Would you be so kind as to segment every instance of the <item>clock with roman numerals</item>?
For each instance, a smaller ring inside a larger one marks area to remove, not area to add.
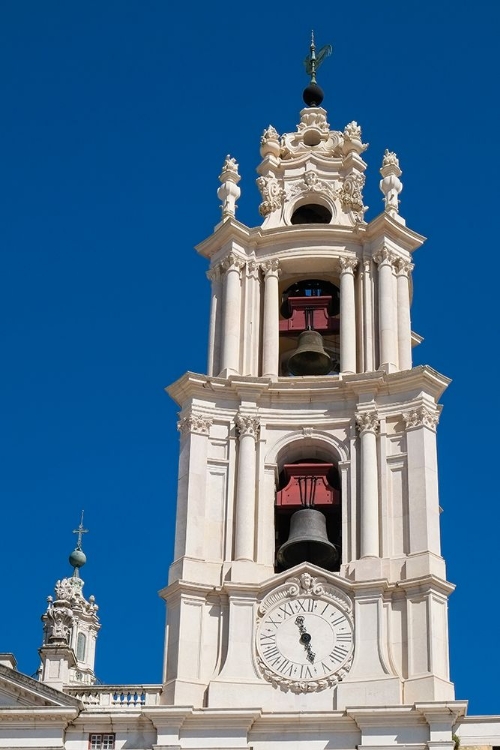
[[[286,597],[267,610],[258,625],[256,642],[259,666],[265,678],[295,692],[307,692],[324,689],[338,682],[347,672],[352,661],[354,645],[353,624],[348,610],[340,607],[333,597],[314,596],[312,592],[307,596]]]

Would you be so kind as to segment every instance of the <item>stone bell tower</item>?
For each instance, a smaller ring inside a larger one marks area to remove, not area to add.
[[[297,130],[281,135],[270,125],[261,136],[258,184],[262,225],[250,229],[235,218],[240,176],[235,158],[227,157],[219,179],[222,220],[196,250],[209,261],[208,277],[212,288],[207,375],[189,372],[166,390],[180,406],[180,451],[175,550],[167,587],[161,592],[168,605],[164,691],[165,704],[221,712],[252,707],[286,716],[291,725],[301,712],[358,712],[355,744],[380,744],[363,733],[363,709],[394,727],[406,711],[427,727],[427,740],[451,749],[451,727],[465,705],[456,703],[449,676],[447,600],[454,587],[447,581],[440,545],[436,439],[440,397],[449,381],[429,366],[412,367],[412,346],[421,340],[410,327],[412,254],[426,239],[407,227],[399,211],[401,169],[395,153],[385,150],[380,171],[384,211],[367,223],[363,194],[366,145],[356,121],[337,131],[330,126],[314,73],[329,49],[316,52],[313,42],[308,62],[310,77]]]

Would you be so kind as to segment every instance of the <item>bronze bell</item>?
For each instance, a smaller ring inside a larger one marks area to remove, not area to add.
[[[314,330],[308,329],[300,333],[296,350],[292,353],[288,360],[287,366],[291,374],[296,376],[319,375],[325,375],[329,373],[332,368],[332,361],[329,355],[325,351],[321,334]]]
[[[282,567],[286,569],[306,561],[326,569],[330,570],[338,558],[338,550],[328,539],[326,528],[326,518],[321,511],[310,508],[305,508],[297,511],[291,516],[289,538],[279,549],[277,555],[278,561]]]

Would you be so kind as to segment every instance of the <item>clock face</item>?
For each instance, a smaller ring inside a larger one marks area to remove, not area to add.
[[[268,611],[260,622],[257,634],[257,650],[265,667],[286,680],[301,682],[314,681],[321,681],[329,678],[343,668],[351,657],[353,649],[353,628],[350,618],[333,602],[320,598],[308,596],[287,599]]]

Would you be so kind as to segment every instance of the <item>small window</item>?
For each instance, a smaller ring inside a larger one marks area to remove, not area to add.
[[[77,657],[78,661],[85,661],[86,643],[86,637],[84,633],[79,633],[77,637]]]
[[[115,746],[115,734],[90,734],[89,739],[89,750],[114,750]]]
[[[294,212],[291,218],[292,225],[305,224],[329,224],[332,218],[332,213],[327,207],[317,204],[306,204],[298,207]]]

